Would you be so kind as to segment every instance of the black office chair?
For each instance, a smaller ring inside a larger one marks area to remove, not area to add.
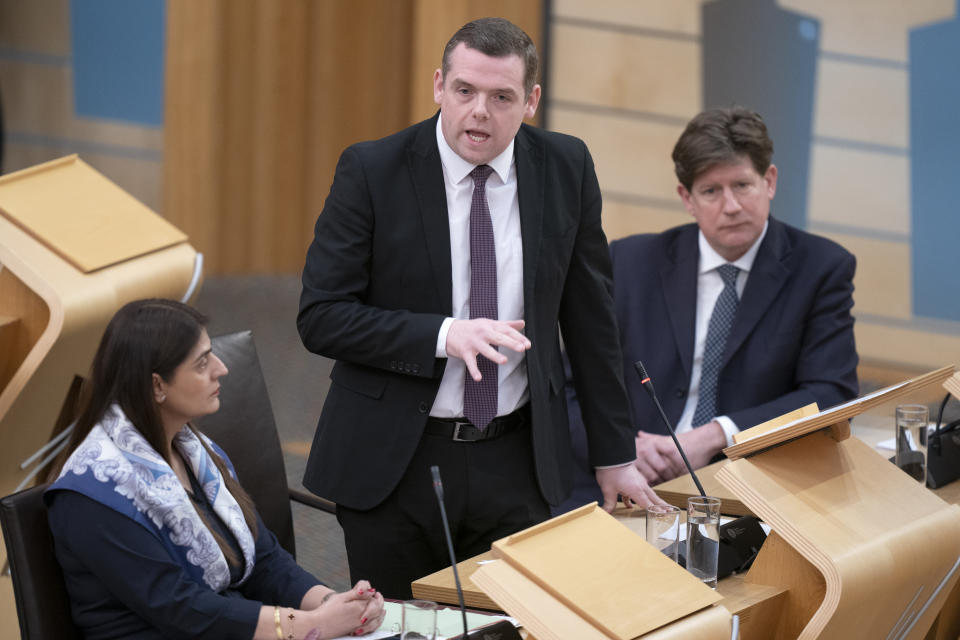
[[[233,463],[241,484],[253,499],[267,527],[273,531],[281,545],[295,556],[295,544],[290,500],[331,513],[336,513],[334,503],[288,486],[282,451],[272,408],[251,331],[241,331],[212,338],[212,350],[227,366],[230,374],[223,379],[220,393],[221,407],[218,412],[195,421],[196,426],[223,448]]]
[[[61,569],[56,559],[45,506],[41,495],[48,485],[43,484],[0,499],[0,521],[7,550],[22,640],[79,639],[80,635],[72,620],[69,601]]]

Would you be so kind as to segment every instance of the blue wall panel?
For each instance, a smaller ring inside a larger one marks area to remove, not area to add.
[[[960,168],[960,21],[955,20],[917,29],[911,32],[909,49],[910,115],[912,286],[914,315],[960,321],[960,272],[957,268],[960,257]]]
[[[773,162],[779,168],[777,193],[771,211],[779,219],[802,228],[806,226],[808,183],[817,62],[820,28],[819,21],[781,8],[772,0],[723,0],[705,3],[702,8],[704,108],[724,107],[735,103],[753,109],[763,116],[774,144]]]
[[[160,127],[163,123],[165,0],[71,0],[71,30],[74,71],[74,106],[77,116],[128,121],[143,125]]]

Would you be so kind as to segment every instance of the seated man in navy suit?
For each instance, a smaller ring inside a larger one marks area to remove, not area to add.
[[[642,360],[656,387],[665,412],[695,469],[707,464],[732,442],[733,434],[815,401],[822,410],[857,396],[857,362],[851,313],[855,258],[838,244],[787,225],[770,216],[770,206],[776,192],[777,168],[771,162],[774,147],[761,116],[747,109],[737,107],[704,111],[690,121],[673,149],[679,197],[696,222],[658,233],[631,236],[612,243],[614,297],[632,416],[637,432],[635,465],[652,485],[687,472],[651,399],[642,388],[632,363]],[[586,438],[576,398],[568,384],[569,416],[581,473],[573,497],[563,507],[570,508],[596,498],[596,484],[587,477]]]

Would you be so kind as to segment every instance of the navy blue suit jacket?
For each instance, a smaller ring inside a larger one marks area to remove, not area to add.
[[[718,384],[717,414],[729,417],[743,430],[815,401],[822,410],[857,396],[856,352],[851,312],[855,258],[841,246],[829,240],[794,228],[771,217],[741,298],[725,351]],[[632,366],[641,359],[654,383],[665,412],[673,425],[679,420],[688,395],[694,351],[699,250],[697,224],[688,224],[657,234],[634,235],[611,243],[614,280],[614,298],[632,420],[636,429],[663,435],[668,433]],[[578,494],[591,500],[595,494],[582,491],[590,485],[583,426],[574,393],[568,389],[570,424],[578,456]]]

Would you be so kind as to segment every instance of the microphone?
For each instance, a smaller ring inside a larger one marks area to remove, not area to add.
[[[750,567],[766,537],[757,517],[751,516],[744,516],[719,527],[718,570],[717,575],[718,579],[735,572],[743,571]],[[701,496],[705,496],[704,490],[676,436],[675,432],[667,417],[657,397],[653,384],[642,363],[639,359],[633,364],[641,379],[641,383],[651,397],[679,452]]]
[[[705,492],[686,455],[676,435],[674,430],[663,409],[661,404],[658,399],[650,376],[648,375],[642,362],[638,360],[634,364],[635,369],[641,379],[641,384],[650,396],[655,405],[675,444],[701,496],[706,496]]]
[[[465,640],[479,640],[489,637],[494,637],[504,640],[521,640],[519,633],[509,621],[503,620],[491,625],[486,625],[473,634],[469,634],[463,592],[459,578],[456,559],[451,535],[443,498],[443,488],[438,466],[432,464],[430,468],[433,480],[433,486],[439,504],[444,531],[454,577],[458,600],[462,616],[463,628],[463,636],[454,636],[451,640],[458,638]]]
[[[443,489],[438,466],[433,464],[430,468],[433,480],[433,486],[439,504],[444,531],[453,571],[458,599],[462,615],[463,629],[463,636],[467,638],[468,628],[465,606],[461,584],[459,578],[456,559],[443,498]]]

